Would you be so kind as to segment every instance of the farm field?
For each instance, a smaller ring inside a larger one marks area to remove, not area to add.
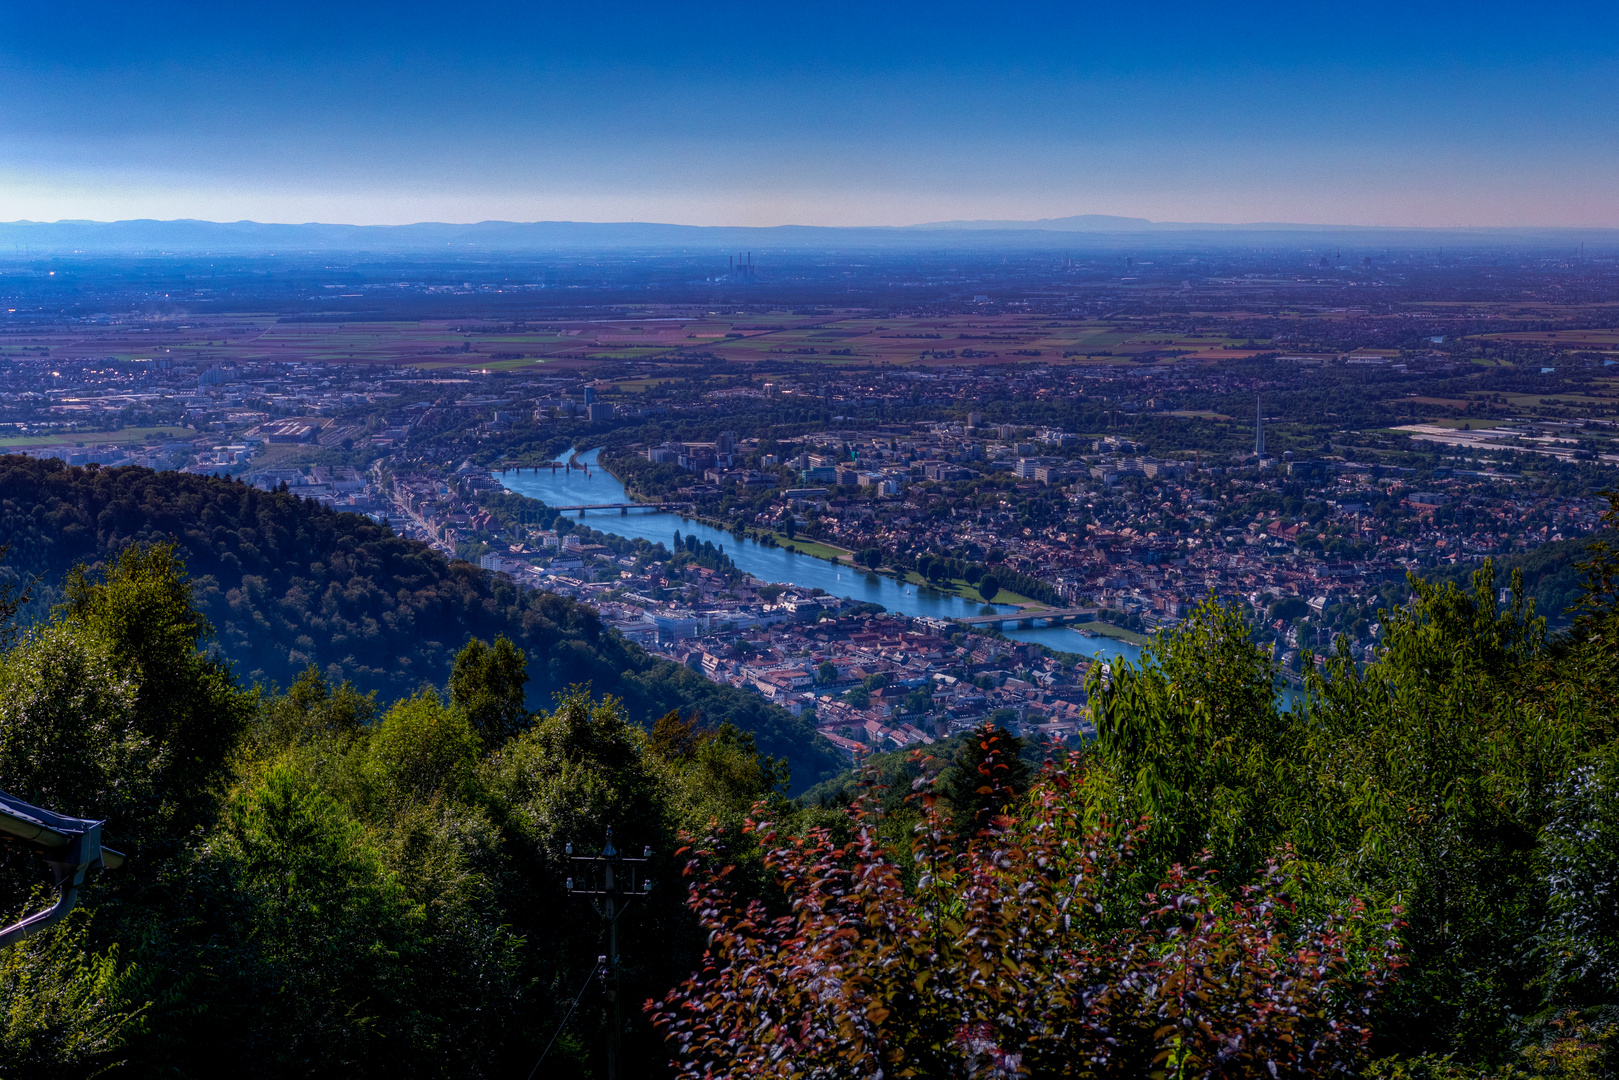
[[[1463,417],[1455,419],[1432,419],[1425,422],[1431,427],[1458,429],[1465,427],[1472,429],[1485,430],[1511,425],[1513,421],[1499,419]]]
[[[1466,409],[1475,406],[1476,402],[1467,399],[1453,398],[1445,398],[1413,395],[1401,398],[1386,399],[1385,404],[1418,404],[1438,406],[1447,408]]]
[[[1519,342],[1558,346],[1566,348],[1589,348],[1595,350],[1608,350],[1619,349],[1619,327],[1541,331],[1508,332],[1478,335],[1482,339]]]
[[[1618,403],[1612,397],[1597,397],[1586,394],[1549,392],[1542,394],[1508,394],[1502,396],[1511,407],[1522,409],[1530,409],[1543,403],[1550,403],[1574,406],[1599,407],[1611,409]]]
[[[588,365],[595,361],[708,355],[745,365],[785,360],[835,366],[885,366],[947,361],[959,364],[1054,362],[1083,363],[1232,359],[1253,355],[1256,349],[1213,335],[1177,336],[1120,323],[1091,320],[1056,321],[1018,315],[871,318],[863,315],[808,317],[785,314],[549,320],[542,325],[442,320],[394,321],[293,321],[259,313],[145,321],[142,325],[76,326],[13,332],[0,337],[0,359],[204,363],[266,363],[411,366],[428,371],[444,369],[510,371],[541,364]]]
[[[283,317],[265,313],[159,316],[106,325],[59,325],[12,330],[0,335],[0,360],[97,360],[186,363],[267,363],[409,366],[425,371],[513,371],[551,364],[563,369],[588,368],[600,362],[707,356],[751,367],[779,363],[884,367],[946,362],[957,365],[1036,363],[1102,364],[1218,362],[1289,349],[1236,336],[1235,327],[1254,316],[1244,310],[1187,313],[1202,327],[1196,334],[1167,331],[1157,319],[1054,318],[1032,314],[895,315],[878,319],[860,310],[811,315],[782,312],[715,313],[653,309],[639,314],[502,321],[476,317],[384,321],[322,317]],[[1619,353],[1619,326],[1575,330],[1509,331],[1471,335],[1477,340]],[[1333,312],[1270,312],[1270,319],[1330,321],[1347,317]],[[1360,347],[1356,355],[1397,357],[1397,350]],[[1331,361],[1336,354],[1306,352],[1306,360]],[[1532,314],[1554,319],[1558,313],[1537,308]],[[1579,314],[1592,320],[1604,313],[1594,309]],[[1233,326],[1233,336],[1222,336],[1220,326]]]
[[[167,426],[153,427],[129,427],[114,431],[75,432],[60,434],[35,434],[0,437],[0,446],[9,449],[20,449],[99,444],[145,444],[168,439],[191,439],[198,433],[190,429]]]

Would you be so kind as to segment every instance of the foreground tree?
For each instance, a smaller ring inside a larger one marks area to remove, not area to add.
[[[986,723],[966,737],[951,763],[938,775],[937,790],[946,800],[948,817],[955,832],[962,837],[972,836],[987,827],[1030,788],[1032,769],[1022,756],[1024,742],[1004,729]]]
[[[502,634],[490,646],[475,637],[457,654],[448,684],[452,702],[462,709],[487,746],[494,747],[521,731],[530,718],[525,705],[525,688],[528,681],[526,654]]]
[[[1567,868],[1588,858],[1587,883],[1600,876],[1604,763],[1612,757],[1611,680],[1615,591],[1599,586],[1572,638],[1550,639],[1516,577],[1501,601],[1491,564],[1484,564],[1468,589],[1412,581],[1409,604],[1382,614],[1381,648],[1374,663],[1356,666],[1340,654],[1311,669],[1304,696],[1287,712],[1276,708],[1276,671],[1235,611],[1210,601],[1144,652],[1140,666],[1122,665],[1090,686],[1099,738],[1084,779],[1088,802],[1100,813],[1149,820],[1135,866],[1149,877],[1207,847],[1235,885],[1259,880],[1269,855],[1285,844],[1296,854],[1308,907],[1324,910],[1356,894],[1375,904],[1403,903],[1408,966],[1378,1012],[1378,1053],[1394,1059],[1430,1054],[1493,1070],[1519,1060],[1524,1047],[1539,1044],[1572,1006],[1593,1020],[1619,1007],[1612,980],[1590,979],[1568,928],[1589,926],[1597,943],[1603,921],[1589,919]]]
[[[1366,1052],[1370,1008],[1400,962],[1393,918],[1354,903],[1310,919],[1292,899],[1297,883],[1286,859],[1274,860],[1256,884],[1228,892],[1208,866],[1176,867],[1146,894],[1131,892],[1125,869],[1141,831],[1107,822],[1087,828],[1071,760],[1044,774],[1016,815],[1001,815],[961,849],[928,793],[912,854],[923,872],[911,891],[866,809],[851,809],[852,840],[840,844],[829,827],[791,838],[766,821],[753,830],[782,891],[784,915],[738,898],[718,849],[701,844],[690,863],[690,904],[710,934],[704,969],[650,1010],[676,1053],[675,1066],[686,1077],[914,1077],[1332,1075],[1351,1070]],[[980,772],[984,787],[997,786],[990,754]]]

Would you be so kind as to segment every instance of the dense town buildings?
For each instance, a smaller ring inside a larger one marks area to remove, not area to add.
[[[1602,354],[1576,349],[1521,363],[1416,323],[1392,340],[1388,322],[1354,333],[1357,315],[1330,311],[1307,348],[1296,326],[1254,323],[1193,361],[1161,343],[1209,332],[1184,325],[1161,339],[1143,321],[1118,348],[1048,356],[1016,335],[1094,333],[1094,314],[991,324],[960,313],[913,326],[865,318],[858,329],[890,344],[920,337],[926,355],[907,367],[859,360],[850,349],[768,348],[758,369],[704,353],[677,364],[655,350],[564,366],[488,350],[496,369],[397,362],[88,356],[1,340],[0,437],[9,449],[79,465],[138,466],[224,474],[390,522],[394,529],[524,584],[586,599],[623,636],[815,719],[830,741],[851,750],[932,740],[990,716],[1023,732],[1075,738],[1086,730],[1082,636],[1058,653],[998,636],[993,626],[909,619],[737,570],[720,552],[694,558],[659,544],[622,542],[599,517],[583,522],[507,492],[509,468],[573,468],[573,452],[594,448],[632,500],[671,508],[739,538],[797,549],[1024,618],[1059,611],[1088,631],[1143,642],[1210,596],[1242,607],[1281,668],[1295,678],[1309,658],[1342,649],[1359,662],[1378,648],[1379,609],[1404,599],[1406,574],[1445,575],[1594,530],[1618,455]],[[455,326],[437,352],[459,358],[500,326]],[[775,333],[768,324],[733,320],[723,340]],[[237,330],[225,323],[207,332],[225,342]]]

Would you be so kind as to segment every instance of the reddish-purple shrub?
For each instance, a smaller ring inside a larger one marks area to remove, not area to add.
[[[1371,1002],[1400,964],[1392,921],[1373,919],[1360,907],[1306,920],[1289,896],[1292,881],[1284,851],[1259,884],[1233,892],[1222,888],[1208,867],[1178,868],[1152,893],[1131,895],[1124,870],[1139,829],[1106,822],[1087,828],[1067,771],[1048,770],[1023,802],[965,845],[953,845],[931,793],[925,795],[913,853],[919,875],[912,889],[880,842],[868,810],[852,809],[853,839],[840,845],[826,828],[784,837],[767,821],[750,826],[780,884],[787,908],[774,918],[760,902],[741,902],[727,884],[728,870],[711,843],[692,846],[690,904],[710,933],[704,968],[662,1002],[646,1004],[675,1051],[674,1067],[684,1077],[905,1077],[1330,1075],[1349,1072],[1365,1051]],[[993,785],[993,754],[980,770]]]

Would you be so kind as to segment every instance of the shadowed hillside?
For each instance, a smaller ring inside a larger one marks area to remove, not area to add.
[[[526,591],[463,562],[449,562],[430,549],[360,515],[340,513],[284,492],[264,492],[231,480],[136,468],[80,469],[54,461],[0,456],[0,544],[10,545],[6,571],[40,579],[39,596],[52,598],[64,573],[80,562],[93,566],[132,544],[174,540],[190,571],[199,605],[214,626],[219,647],[245,680],[288,685],[311,663],[336,682],[346,679],[388,701],[447,679],[455,653],[472,637],[508,636],[529,654],[529,704],[548,705],[554,693],[578,682],[623,699],[633,720],[648,722],[671,709],[699,712],[707,722],[729,721],[756,735],[761,751],[790,761],[798,784],[812,783],[835,764],[829,749],[816,745],[813,727],[751,693],[710,682],[685,667],[657,659],[603,627],[593,609],[554,594]]]

